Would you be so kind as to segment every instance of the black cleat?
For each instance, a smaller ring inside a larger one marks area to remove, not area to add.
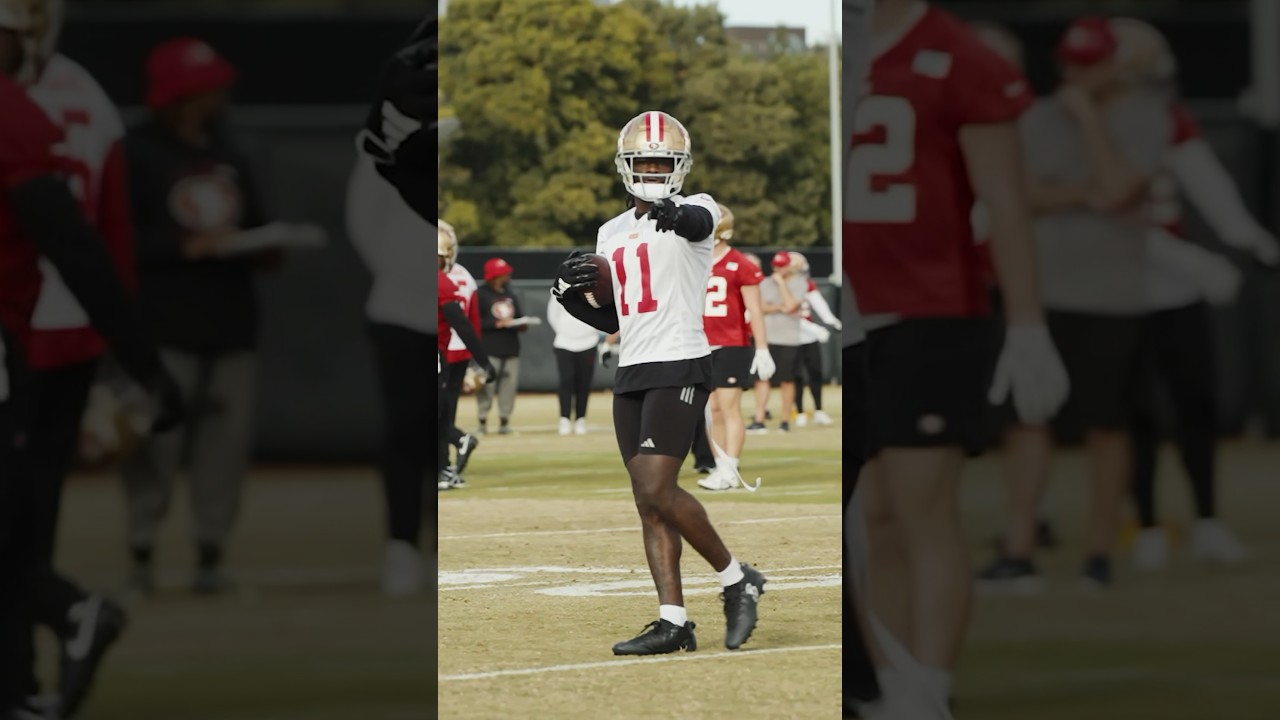
[[[758,604],[760,597],[764,592],[764,585],[767,581],[760,572],[746,563],[741,563],[744,578],[734,585],[724,588],[722,595],[726,620],[726,631],[725,646],[731,650],[738,649],[749,639],[756,626],[758,617]]]
[[[983,592],[1020,594],[1024,595],[1035,594],[1043,590],[1043,581],[1033,563],[1026,559],[1014,559],[1001,554],[977,575],[977,589]]]
[[[119,605],[98,595],[93,595],[72,607],[68,635],[60,639],[60,669],[58,710],[55,717],[71,718],[78,710],[88,695],[95,675],[107,651],[116,641],[127,624],[127,616]]]
[[[635,638],[615,644],[612,649],[614,655],[649,655],[668,654],[683,649],[690,652],[695,651],[697,647],[696,637],[694,633],[695,623],[687,622],[685,626],[678,626],[666,620],[661,619],[645,626],[647,630]]]
[[[1110,560],[1104,556],[1090,556],[1086,560],[1079,582],[1080,589],[1088,591],[1100,591],[1110,588],[1113,583],[1113,575]]]
[[[471,456],[478,447],[479,443],[478,439],[475,435],[469,434],[464,434],[459,442],[457,451],[456,474],[462,475]]]

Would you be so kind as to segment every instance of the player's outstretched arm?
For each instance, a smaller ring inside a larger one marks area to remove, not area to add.
[[[471,353],[474,360],[486,373],[490,379],[494,379],[495,375],[491,362],[471,321],[460,302],[454,301],[441,306],[440,311],[448,321],[451,329],[456,332],[466,348]]]
[[[1275,264],[1280,258],[1280,252],[1275,239],[1254,217],[1245,204],[1233,179],[1211,148],[1203,139],[1198,138],[1180,144],[1169,152],[1167,162],[1187,196],[1225,243],[1252,252],[1264,263]]]

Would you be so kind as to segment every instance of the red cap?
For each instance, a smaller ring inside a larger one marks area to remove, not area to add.
[[[149,56],[147,64],[147,76],[148,80],[147,103],[151,108],[162,108],[190,96],[227,88],[235,82],[237,71],[208,44],[196,38],[182,37],[169,40],[156,47]]]
[[[773,267],[781,268],[782,267],[787,267],[791,265],[791,259],[789,254],[784,251],[778,251],[773,257],[771,263]]]
[[[1118,43],[1108,19],[1097,16],[1087,16],[1075,20],[1068,28],[1057,46],[1056,53],[1058,59],[1062,64],[1089,66],[1109,59],[1115,55]]]
[[[513,273],[513,268],[505,259],[495,257],[487,260],[484,266],[484,279],[487,281],[499,277]]]

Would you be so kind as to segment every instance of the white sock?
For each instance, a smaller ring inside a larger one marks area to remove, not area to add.
[[[660,605],[660,619],[670,622],[678,626],[683,627],[688,621],[686,609],[682,606],[670,605]]]
[[[738,561],[731,556],[730,563],[725,569],[718,571],[720,582],[723,587],[728,587],[734,585],[743,580],[744,574]]]
[[[739,459],[731,457],[725,456],[717,458],[716,463],[717,469],[723,473],[728,473],[737,471],[739,464]]]

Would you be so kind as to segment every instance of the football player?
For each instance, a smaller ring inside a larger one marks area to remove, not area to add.
[[[753,377],[767,382],[776,368],[769,351],[761,307],[759,286],[764,278],[760,269],[729,244],[734,235],[734,216],[727,207],[719,204],[720,220],[714,234],[713,263],[708,282],[703,317],[705,333],[712,352],[711,359],[715,389],[709,402],[712,417],[710,438],[721,451],[715,455],[715,469],[706,477],[699,479],[698,485],[709,490],[733,490],[740,481],[738,466],[746,436],[746,429],[741,408],[743,390],[752,385]]]
[[[1153,263],[1148,279],[1152,305],[1144,323],[1144,340],[1151,350],[1147,372],[1164,385],[1177,411],[1179,454],[1192,487],[1196,519],[1191,532],[1191,552],[1198,559],[1230,564],[1245,560],[1250,553],[1217,516],[1216,497],[1217,406],[1215,344],[1210,303],[1232,300],[1241,276],[1225,259],[1179,240],[1185,236],[1179,191],[1184,191],[1224,242],[1273,267],[1280,257],[1275,238],[1259,224],[1246,207],[1235,184],[1202,136],[1192,113],[1176,98],[1176,61],[1164,37],[1151,24],[1120,17],[1109,21],[1119,43],[1119,53],[1134,81],[1169,94],[1174,140],[1167,154],[1164,171],[1153,180],[1148,210],[1157,226],[1149,251]],[[1155,504],[1155,482],[1159,434],[1149,398],[1140,408],[1132,426],[1134,454],[1134,494],[1140,529],[1132,552],[1136,569],[1157,570],[1167,563],[1167,537],[1158,525]],[[1178,263],[1172,253],[1179,252],[1206,256],[1190,266]],[[1211,284],[1219,277],[1226,292],[1217,292]]]
[[[597,286],[600,268],[576,251],[561,265],[553,292],[570,313],[605,333],[619,333],[621,342],[614,392],[614,429],[642,525],[645,551],[658,594],[660,616],[638,636],[613,646],[616,655],[649,655],[696,649],[695,624],[687,618],[680,575],[682,539],[689,542],[717,574],[723,590],[727,649],[739,649],[752,635],[766,578],[756,569],[736,559],[716,532],[699,500],[678,485],[678,474],[713,386],[712,356],[702,322],[709,276],[713,263],[714,230],[721,220],[716,201],[707,194],[684,196],[679,193],[694,161],[690,138],[684,126],[666,112],[648,111],[628,121],[617,137],[616,167],[635,205],[599,228],[595,252],[610,262],[614,302],[598,309],[587,303],[580,291]]]
[[[0,451],[0,576],[6,579],[0,598],[0,717],[40,716],[44,709],[31,707],[34,674],[30,619],[35,615],[35,598],[45,592],[44,576],[49,570],[46,523],[50,523],[50,499],[33,486],[62,476],[32,477],[29,450],[32,430],[51,406],[28,373],[33,360],[44,359],[33,340],[43,285],[55,271],[128,374],[147,390],[157,432],[174,427],[181,417],[181,395],[162,365],[155,344],[145,334],[107,246],[86,221],[83,202],[71,189],[79,172],[74,159],[55,155],[67,140],[65,135],[31,99],[25,87],[36,81],[43,67],[31,0],[0,0],[0,104],[6,109],[0,116]],[[75,445],[72,440],[60,465],[69,466]],[[69,617],[54,618],[59,627],[70,623]]]
[[[1049,335],[1040,303],[1015,122],[1032,101],[1022,75],[984,46],[959,19],[918,0],[877,0],[868,93],[857,105],[845,178],[844,263],[868,330],[865,347],[869,385],[869,458],[858,487],[869,535],[871,616],[895,642],[877,646],[883,704],[867,711],[914,718],[947,717],[952,678],[966,629],[972,582],[957,505],[959,480],[965,457],[981,451],[981,421],[988,398],[1001,401],[1009,394],[1025,422],[1043,422],[1067,396],[1067,378]],[[984,201],[992,218],[994,254],[1007,307],[1008,333],[990,386],[992,366],[986,337],[988,302],[969,219],[976,197]]]
[[[449,450],[458,431],[454,424],[458,403],[467,366],[472,359],[481,369],[486,381],[496,378],[496,372],[483,348],[476,328],[478,321],[467,309],[468,299],[455,283],[451,274],[457,254],[457,243],[452,227],[440,220],[438,226],[438,321],[441,331],[438,337],[439,412],[438,441],[438,490],[447,490],[462,486],[463,482],[457,471],[449,466]],[[449,345],[455,336],[468,354],[467,359],[454,363],[449,360]]]
[[[465,432],[456,425],[456,417],[464,379],[473,356],[455,328],[446,345],[446,360],[448,364],[450,394],[450,443],[456,450],[456,462],[450,469],[452,487],[457,488],[466,486],[462,474],[472,454],[478,446],[478,438],[473,434]],[[456,287],[466,313],[478,337],[481,333],[481,321],[477,296],[478,285],[472,274],[462,265],[456,262],[458,247],[456,231],[449,223],[439,220],[439,227],[452,236],[453,241],[450,246],[452,254],[448,259],[449,268],[447,273]],[[504,425],[500,432],[505,435],[510,430]]]
[[[818,425],[830,425],[833,421],[822,408],[822,393],[825,380],[823,370],[822,345],[829,341],[830,335],[829,327],[837,332],[842,330],[842,323],[832,312],[827,302],[811,276],[808,260],[802,253],[790,252],[793,264],[806,283],[806,290],[801,307],[801,332],[800,365],[804,379],[798,386],[796,391],[795,422],[797,427],[805,427],[809,421],[803,405],[804,390],[807,386],[814,403],[813,422]],[[826,327],[812,321],[815,315]]]

